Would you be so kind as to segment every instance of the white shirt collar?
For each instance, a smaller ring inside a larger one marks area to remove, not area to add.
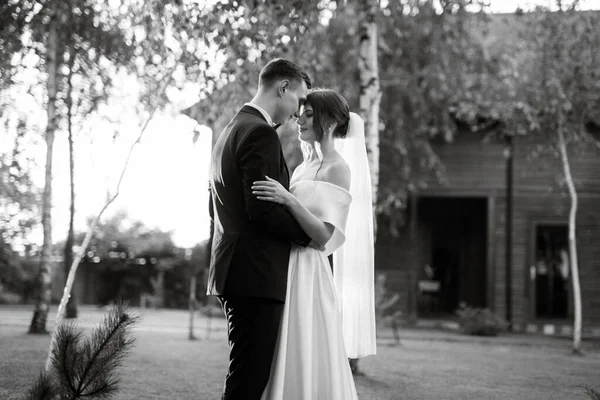
[[[245,106],[249,106],[254,108],[260,112],[270,126],[273,126],[273,121],[271,117],[264,109],[257,105],[249,102],[245,104]]]

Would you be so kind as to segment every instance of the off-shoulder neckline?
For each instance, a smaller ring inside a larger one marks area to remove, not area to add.
[[[291,183],[290,188],[290,189],[295,185],[301,182],[318,183],[324,184],[331,187],[335,188],[351,196],[350,192],[340,186],[337,185],[330,182],[320,180],[300,179]]]

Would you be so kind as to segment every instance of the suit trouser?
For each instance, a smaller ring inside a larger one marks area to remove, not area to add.
[[[259,400],[268,381],[275,347],[283,311],[283,303],[275,300],[249,297],[237,297],[221,296],[219,300],[225,313],[228,325],[228,338],[230,350],[228,371],[225,381],[222,400]]]

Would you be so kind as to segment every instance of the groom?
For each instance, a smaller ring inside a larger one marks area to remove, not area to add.
[[[288,262],[292,243],[304,246],[313,245],[310,239],[285,207],[274,203],[257,200],[250,189],[254,181],[263,180],[268,176],[278,181],[287,189],[289,185],[289,174],[277,132],[272,125],[284,123],[298,113],[306,98],[311,81],[307,73],[295,63],[285,59],[276,59],[269,62],[260,72],[257,92],[250,103],[245,104],[220,135],[214,147],[211,163],[211,192],[214,233],[208,282],[208,295],[217,295],[227,318],[230,351],[228,372],[226,376],[222,400],[259,400],[268,380],[286,294]]]

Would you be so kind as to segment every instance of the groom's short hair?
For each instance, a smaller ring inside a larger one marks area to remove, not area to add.
[[[284,79],[288,79],[291,81],[305,82],[308,89],[312,88],[312,82],[310,76],[297,64],[289,60],[282,58],[278,58],[273,60],[272,60],[265,65],[261,71],[259,77],[259,87],[268,87],[277,81]]]

